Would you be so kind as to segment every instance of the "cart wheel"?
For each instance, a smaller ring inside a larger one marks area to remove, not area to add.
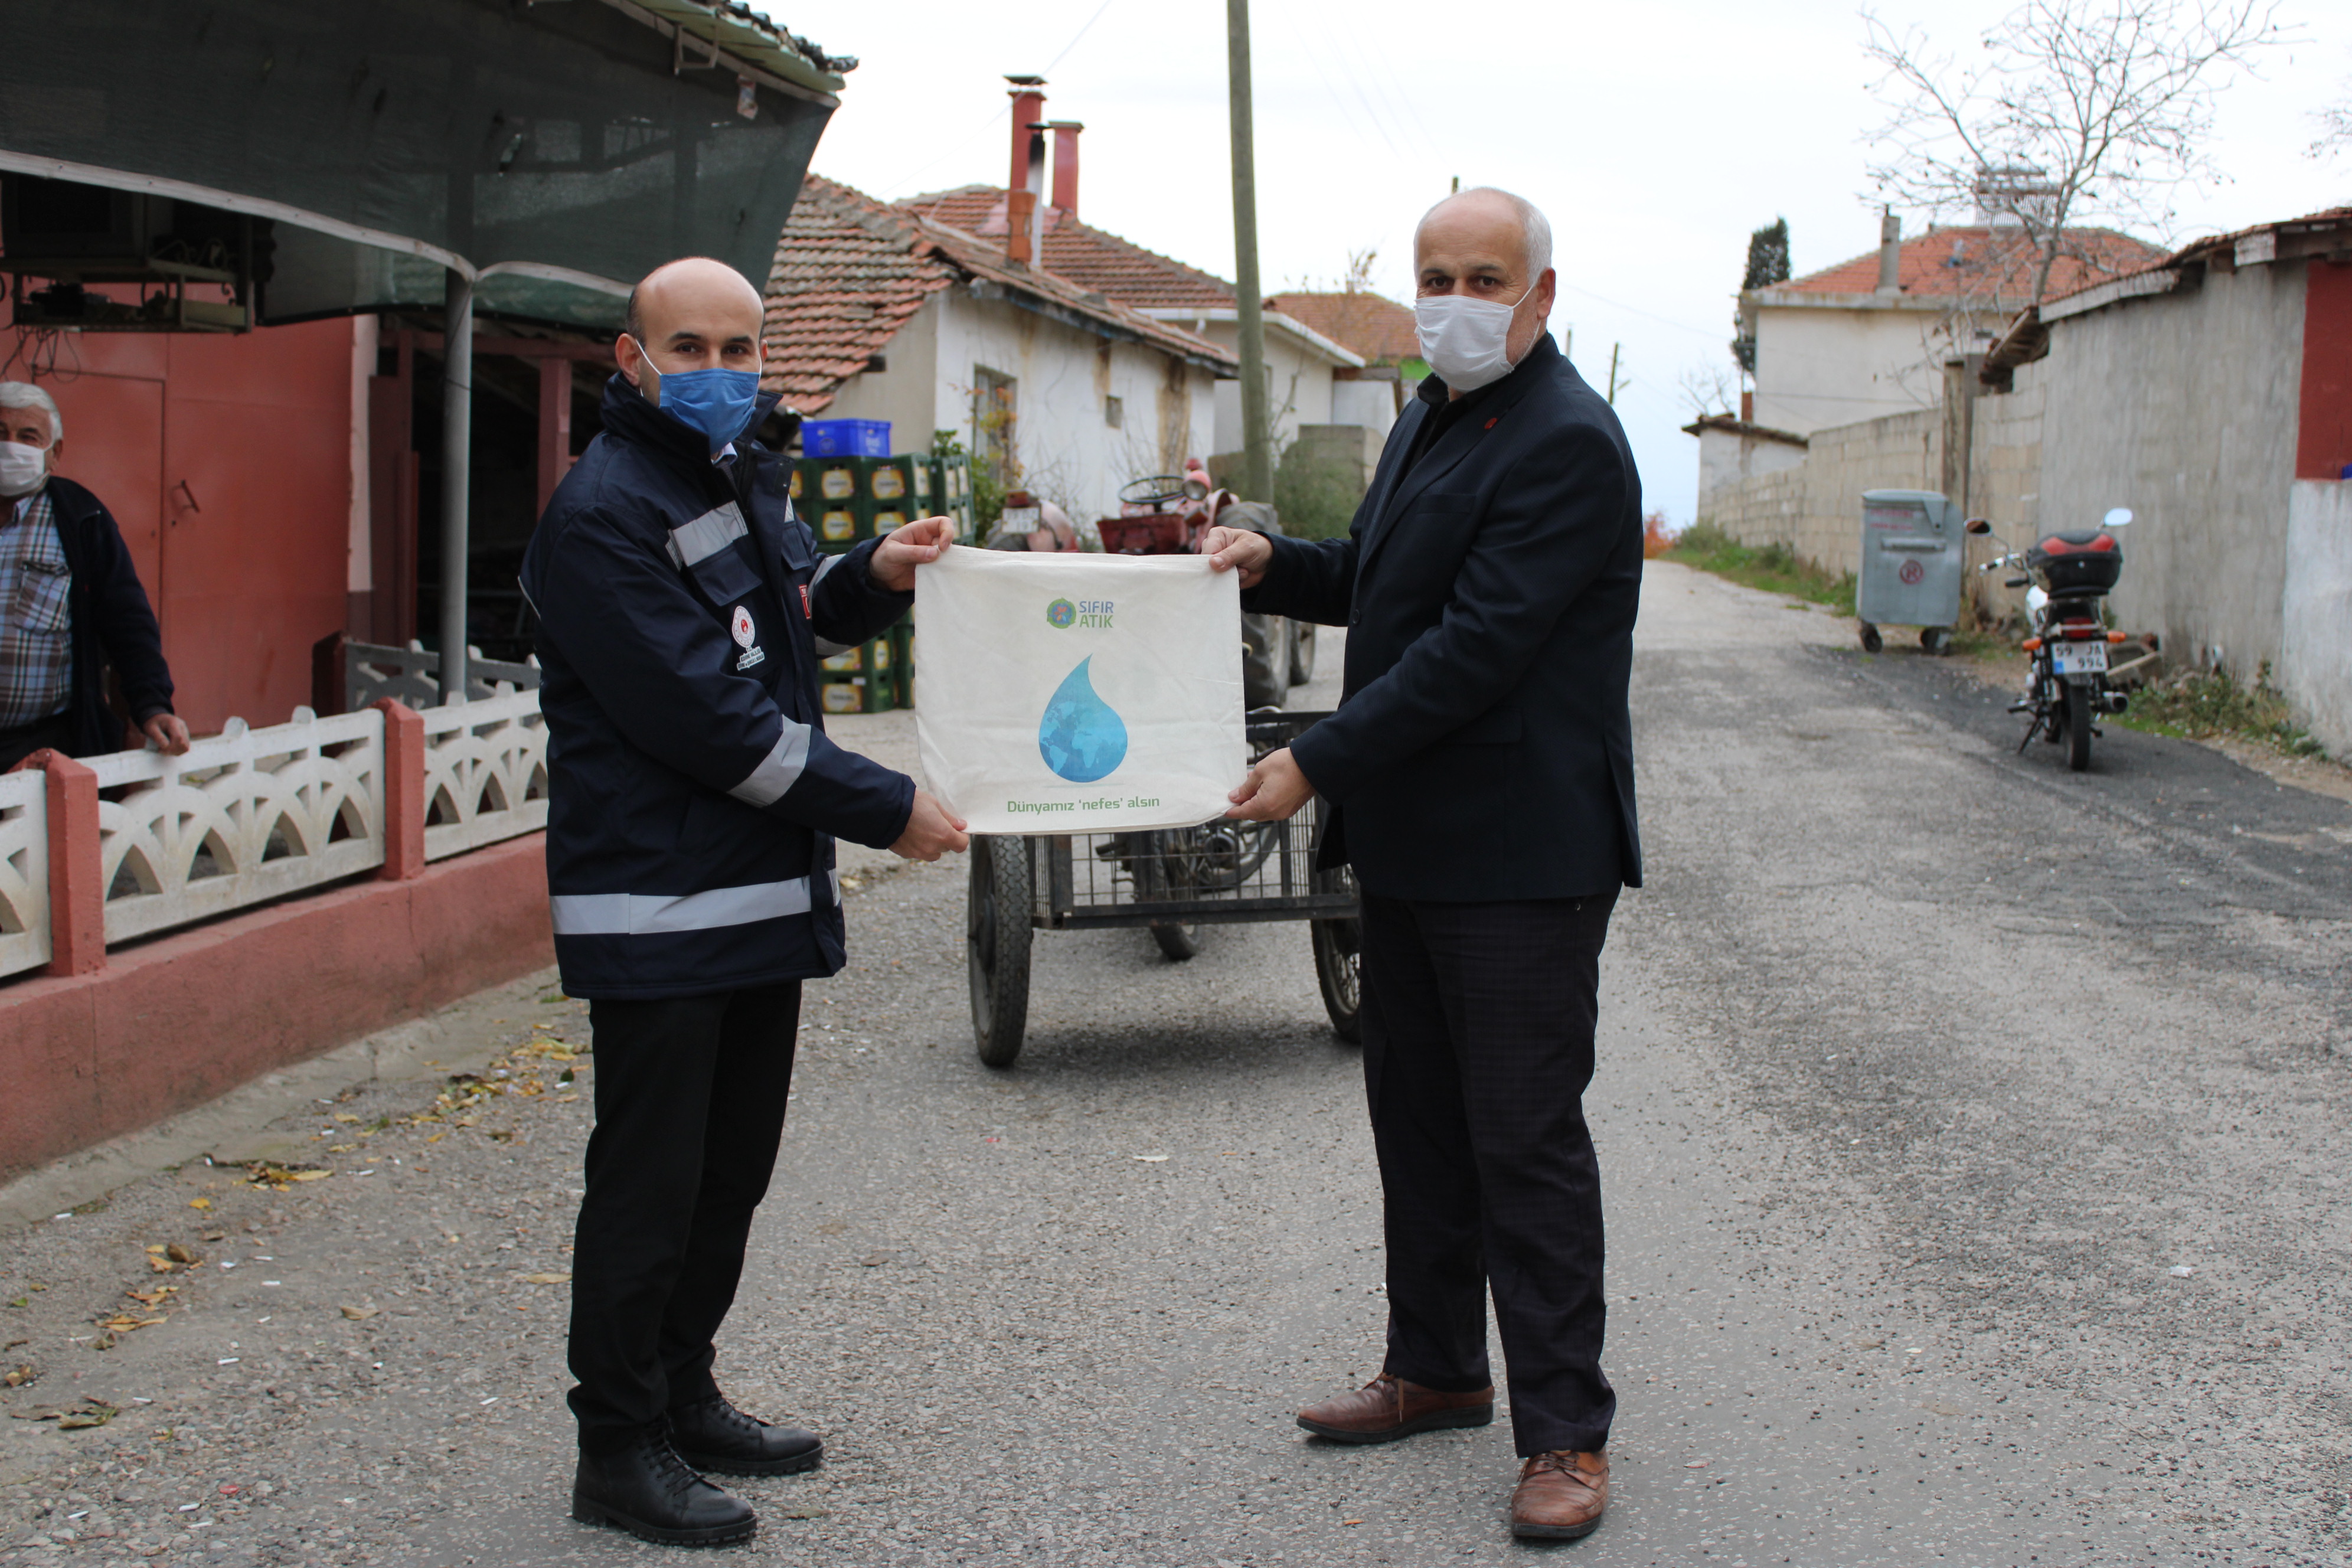
[[[1287,693],[1290,654],[1282,634],[1283,619],[1271,614],[1244,613],[1242,618],[1244,693],[1246,709],[1279,708]]]
[[[1355,918],[1310,921],[1310,937],[1319,988],[1335,1034],[1345,1043],[1360,1043],[1360,923]]]
[[[1023,1046],[1030,984],[1032,892],[1028,842],[1020,837],[985,837],[973,841],[967,907],[967,955],[976,1050],[982,1064],[1000,1068],[1012,1067]]]
[[[1195,956],[1199,950],[1197,927],[1191,923],[1153,924],[1150,929],[1153,939],[1165,957],[1172,961],[1184,961]]]
[[[1881,652],[1883,648],[1883,640],[1877,626],[1868,622],[1862,622],[1859,628],[1861,645],[1865,651],[1874,654]]]
[[[1289,681],[1293,686],[1306,684],[1312,680],[1315,663],[1316,628],[1314,622],[1294,622]]]
[[[1951,635],[1948,628],[1932,626],[1921,628],[1919,638],[1921,649],[1929,655],[1939,656],[1948,654],[1951,649]]]

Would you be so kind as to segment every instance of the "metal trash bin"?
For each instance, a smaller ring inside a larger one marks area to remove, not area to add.
[[[1888,490],[1864,491],[1857,606],[1861,641],[1866,651],[1876,652],[1882,648],[1881,626],[1912,626],[1921,627],[1921,647],[1933,654],[1947,651],[1958,615],[1965,576],[1963,518],[1959,509],[1939,491]]]

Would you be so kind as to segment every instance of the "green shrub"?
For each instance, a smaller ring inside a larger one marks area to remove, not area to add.
[[[1745,545],[1733,539],[1710,519],[1702,519],[1678,534],[1663,558],[1765,591],[1788,595],[1830,606],[1843,615],[1854,614],[1855,581],[1852,574],[1833,574],[1800,560],[1790,548],[1778,542],[1759,546]]]
[[[2271,665],[2263,660],[2252,686],[2242,686],[2224,670],[2188,671],[2133,693],[2124,721],[2131,727],[2177,737],[2201,739],[2227,735],[2267,742],[2293,755],[2324,756],[2321,744],[2294,722],[2286,698],[2271,685]]]
[[[1313,541],[1345,536],[1363,493],[1357,466],[1339,460],[1315,460],[1303,447],[1295,443],[1285,454],[1276,474],[1274,503],[1285,535]]]

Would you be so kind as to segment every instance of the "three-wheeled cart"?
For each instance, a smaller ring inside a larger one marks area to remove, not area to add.
[[[1322,833],[1319,796],[1287,822],[1260,823],[1222,818],[1183,828],[1065,835],[982,837],[973,840],[967,911],[967,949],[975,1042],[981,1060],[991,1067],[1010,1068],[1021,1049],[1026,1026],[1033,940],[1037,931],[1144,927],[1170,959],[1191,958],[1199,925],[1307,921],[1321,996],[1336,1034],[1351,1044],[1360,1038],[1359,910],[1353,875],[1345,868],[1318,872],[1313,865]],[[1288,743],[1326,713],[1259,710],[1246,725],[1253,760]]]

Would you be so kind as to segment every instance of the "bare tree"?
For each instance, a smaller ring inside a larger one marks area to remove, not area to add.
[[[1735,411],[1741,388],[1741,374],[1710,360],[1686,369],[1678,380],[1677,394],[1682,403],[1697,419]]]
[[[2338,149],[2352,144],[2352,98],[2314,112],[2312,118],[2319,133],[2307,151],[2307,156],[2315,159],[2326,157]]]
[[[1865,8],[1865,54],[1884,73],[1873,89],[1890,112],[1873,142],[1883,160],[1870,169],[1881,198],[1937,213],[1977,208],[2014,227],[2031,263],[2023,306],[2042,303],[2071,225],[2094,213],[2160,233],[2169,229],[2178,191],[2221,176],[2206,152],[2217,94],[2233,71],[2250,68],[2261,49],[2289,40],[2275,20],[2275,0],[2030,0],[1981,37],[1981,52],[1964,64],[1916,26],[1899,31]]]

